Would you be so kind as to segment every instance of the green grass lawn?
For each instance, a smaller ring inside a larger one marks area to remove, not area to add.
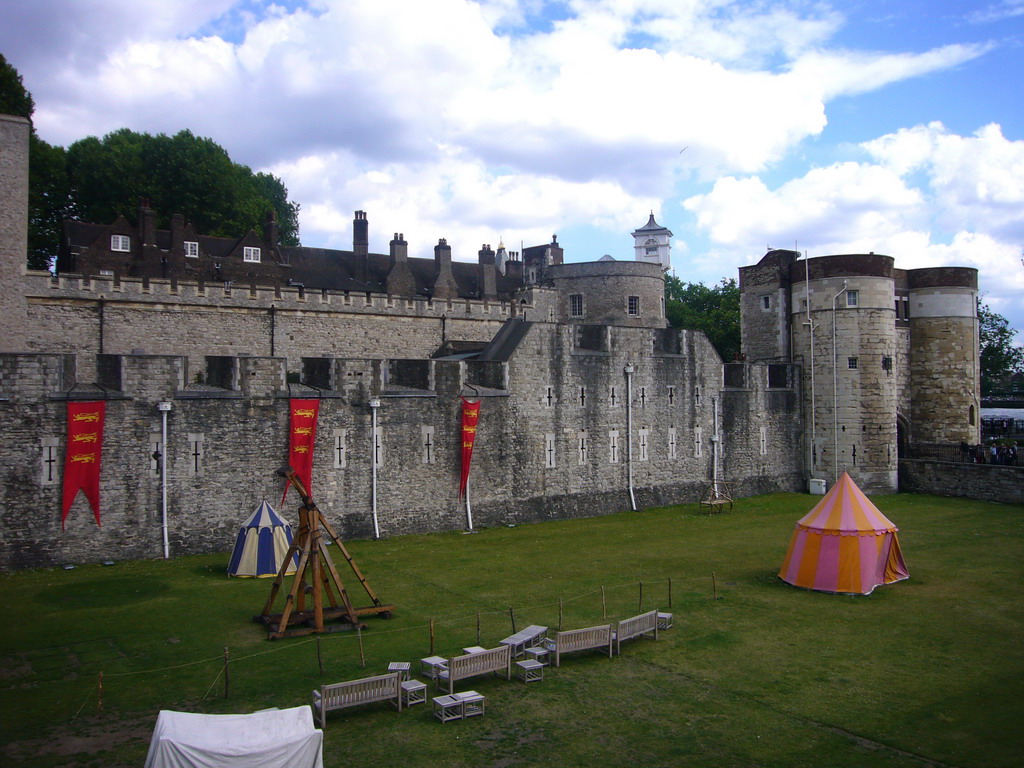
[[[385,672],[388,661],[415,661],[430,654],[430,621],[434,620],[436,653],[449,656],[476,642],[489,647],[511,632],[510,607],[520,628],[533,622],[555,628],[574,629],[656,608],[673,611],[676,625],[658,640],[632,640],[614,660],[595,652],[569,655],[537,685],[483,676],[466,682],[489,699],[486,716],[442,725],[431,718],[429,704],[398,713],[382,703],[331,714],[325,732],[325,766],[518,766],[931,766],[998,768],[1021,764],[1024,667],[1024,507],[915,495],[876,497],[875,502],[897,525],[911,578],[862,598],[795,590],[776,578],[795,522],[817,499],[805,495],[785,494],[740,500],[731,514],[701,515],[695,505],[483,531],[348,542],[349,549],[382,599],[398,606],[393,619],[370,618],[361,640],[352,631],[323,635],[319,643],[326,675],[319,675],[315,637],[267,641],[264,628],[251,622],[268,594],[270,581],[227,579],[227,554],[33,571],[0,576],[0,765],[9,766],[141,766],[158,710],[243,712],[308,703],[315,686]],[[367,602],[350,571],[340,572],[358,606]],[[230,655],[230,697],[224,699],[223,660],[225,646]]]

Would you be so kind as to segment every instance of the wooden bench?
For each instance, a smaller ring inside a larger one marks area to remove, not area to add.
[[[445,667],[439,669],[434,682],[439,689],[442,685],[442,681],[446,681],[449,695],[454,693],[454,685],[456,681],[492,672],[496,673],[503,672],[508,680],[512,679],[511,658],[511,646],[504,645],[495,648],[451,658]]]
[[[657,610],[653,610],[627,619],[622,620],[617,623],[613,634],[616,654],[620,653],[621,642],[643,636],[652,636],[656,641],[658,637],[659,622]]]
[[[313,690],[313,710],[321,728],[325,727],[326,713],[333,710],[381,701],[391,701],[401,712],[402,706],[401,686],[402,678],[401,672],[388,674],[321,686],[319,690]]]
[[[556,632],[555,636],[544,641],[545,645],[549,652],[549,660],[553,656],[553,665],[559,667],[561,654],[577,651],[607,647],[609,657],[612,657],[613,643],[612,624],[606,624],[586,628]]]

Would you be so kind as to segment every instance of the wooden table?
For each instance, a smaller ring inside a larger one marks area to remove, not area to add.
[[[485,713],[485,697],[474,690],[442,696],[433,698],[434,716],[443,723],[449,721],[463,719]]]
[[[500,641],[500,644],[511,646],[513,656],[517,657],[521,656],[525,653],[525,649],[539,644],[546,635],[548,627],[539,625],[530,625],[524,629]]]

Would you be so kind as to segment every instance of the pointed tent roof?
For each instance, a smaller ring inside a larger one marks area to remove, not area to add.
[[[241,524],[240,528],[254,528],[283,526],[287,525],[284,521],[267,501],[263,500],[254,512],[245,522]]]
[[[810,512],[796,523],[799,527],[824,533],[838,532],[842,535],[864,535],[872,533],[879,534],[899,530],[865,495],[845,470],[837,482]]]

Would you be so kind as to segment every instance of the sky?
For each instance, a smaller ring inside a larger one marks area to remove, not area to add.
[[[35,126],[42,139],[63,146],[124,127],[154,134],[188,130],[219,142],[236,162],[280,176],[300,210],[300,234],[303,245],[350,249],[354,210],[367,211],[371,251],[386,252],[393,234],[403,232],[412,256],[429,257],[439,238],[447,238],[456,259],[473,260],[483,243],[515,250],[559,239],[569,261],[634,258],[632,232],[650,216],[673,231],[672,270],[683,281],[712,284],[759,260],[768,248],[796,248],[809,256],[869,252],[889,254],[900,268],[954,265],[978,268],[982,299],[1024,333],[1024,0],[563,0],[61,0],[0,0],[0,52],[19,70],[36,103]]]

